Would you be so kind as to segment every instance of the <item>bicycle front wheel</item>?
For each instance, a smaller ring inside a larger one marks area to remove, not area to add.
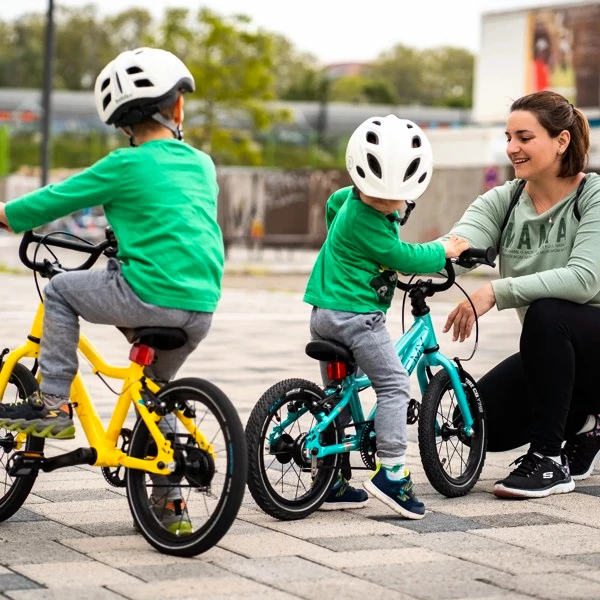
[[[175,380],[163,387],[157,395],[158,400],[166,405],[168,413],[163,419],[167,424],[160,427],[166,438],[170,440],[174,450],[175,471],[167,476],[159,476],[137,469],[128,469],[126,476],[127,495],[134,520],[145,539],[158,550],[166,554],[190,557],[209,550],[224,536],[237,516],[245,490],[247,462],[243,427],[236,410],[226,395],[214,385],[204,380],[193,378]],[[156,455],[156,445],[143,420],[139,418],[131,437],[129,455],[138,458],[148,458]],[[183,418],[192,420],[192,433],[179,421]],[[199,443],[193,431],[199,431],[204,440]]]
[[[0,427],[0,521],[6,520],[19,510],[28,496],[37,478],[36,470],[27,476],[11,477],[7,472],[8,461],[15,452],[22,451],[33,452],[43,454],[46,439],[13,432]],[[2,399],[3,405],[22,401],[38,389],[38,384],[31,371],[23,365],[17,363],[14,368]]]
[[[487,442],[487,434],[485,412],[472,377],[466,374],[466,384],[464,388],[470,410],[474,420],[472,436],[466,436],[463,431],[464,421],[449,377],[446,371],[440,370],[431,380],[424,394],[418,424],[418,440],[421,459],[425,472],[432,486],[440,493],[448,497],[458,497],[467,494],[477,482],[485,461]]]

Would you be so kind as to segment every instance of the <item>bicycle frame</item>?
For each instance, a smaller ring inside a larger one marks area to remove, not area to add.
[[[104,467],[119,467],[139,469],[153,473],[167,475],[171,473],[175,467],[173,450],[170,441],[165,438],[157,425],[161,417],[155,412],[150,412],[146,406],[142,394],[144,386],[152,393],[157,393],[160,388],[156,383],[144,375],[143,366],[132,361],[128,367],[119,367],[110,365],[104,360],[85,335],[81,334],[78,349],[91,364],[94,374],[102,374],[108,377],[123,380],[122,392],[119,396],[107,429],[103,425],[79,371],[75,377],[71,389],[71,398],[89,444],[96,452],[95,466]],[[116,446],[132,402],[145,423],[158,448],[156,456],[143,459],[130,457]],[[39,353],[44,310],[44,304],[40,303],[26,343],[6,354],[0,374],[0,399],[3,395],[15,365],[22,359],[28,357],[37,358]],[[197,429],[191,419],[178,410],[175,413],[179,421],[197,442],[201,448],[213,453],[212,446]]]
[[[325,391],[330,398],[339,394],[340,399],[328,414],[321,412],[316,415],[317,424],[307,433],[305,448],[306,455],[316,459],[329,455],[358,450],[360,446],[362,432],[366,423],[362,406],[358,393],[372,385],[366,375],[358,376],[350,374],[341,383],[341,388],[331,388]],[[458,370],[451,360],[444,356],[439,350],[430,314],[415,317],[412,327],[395,343],[395,349],[403,365],[410,376],[416,368],[420,390],[423,395],[428,384],[427,367],[442,367],[448,374],[464,420],[464,430],[470,437],[474,422]],[[320,434],[325,431],[347,406],[350,410],[353,421],[356,425],[356,434],[349,436],[341,443],[323,446],[320,442]],[[276,427],[271,435],[270,442],[274,442],[278,434],[284,431],[287,426],[309,409],[305,407],[291,415]],[[375,419],[376,404],[371,411],[367,420]]]

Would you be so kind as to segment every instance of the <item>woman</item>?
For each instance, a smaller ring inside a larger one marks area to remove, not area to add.
[[[522,323],[520,350],[487,373],[478,383],[488,416],[489,451],[504,451],[529,443],[529,452],[515,461],[517,468],[493,487],[496,497],[534,498],[573,491],[574,481],[589,477],[600,454],[600,394],[597,375],[600,365],[600,176],[583,173],[590,147],[588,122],[582,113],[559,94],[542,90],[514,101],[506,124],[507,152],[517,178],[478,197],[451,231],[465,238],[475,247],[498,247],[501,278],[485,285],[471,296],[478,318],[495,306],[499,309],[516,308]],[[454,339],[462,341],[470,335],[476,317],[466,300],[449,314],[444,331],[452,330]],[[511,198],[519,199],[511,210]]]

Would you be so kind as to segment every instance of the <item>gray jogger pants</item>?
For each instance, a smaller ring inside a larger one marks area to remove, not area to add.
[[[344,345],[351,350],[360,369],[369,377],[377,398],[377,408],[375,422],[379,458],[392,458],[404,455],[407,447],[407,411],[410,398],[410,379],[399,359],[386,326],[386,318],[382,310],[365,314],[337,311],[314,307],[311,314],[310,329],[312,339],[332,340]],[[349,422],[349,415],[342,414],[340,419],[342,427]],[[322,371],[325,384],[328,376]]]
[[[111,258],[105,270],[76,271],[60,274],[52,278],[45,289],[45,309],[40,353],[41,387],[44,393],[69,396],[72,381],[78,369],[77,348],[79,337],[79,316],[89,322],[127,328],[150,327],[165,327],[180,328],[186,331],[189,340],[183,347],[168,351],[157,351],[155,363],[147,369],[148,376],[161,380],[172,379],[187,357],[206,336],[210,327],[213,313],[187,311],[162,307],[143,302],[133,291],[122,275],[119,262]]]

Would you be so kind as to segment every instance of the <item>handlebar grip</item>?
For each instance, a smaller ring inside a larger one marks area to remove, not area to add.
[[[486,248],[470,248],[459,255],[458,260],[468,260],[470,259],[481,260],[487,263],[493,263],[497,256],[497,250],[493,247]]]

